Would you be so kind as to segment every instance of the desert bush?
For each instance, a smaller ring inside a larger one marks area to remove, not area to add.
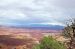
[[[40,42],[40,44],[38,44],[32,48],[35,49],[66,49],[66,47],[64,46],[65,45],[57,41],[51,37],[44,37]]]

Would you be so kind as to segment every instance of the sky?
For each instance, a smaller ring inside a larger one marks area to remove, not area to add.
[[[46,25],[59,25],[64,26],[65,25],[64,22],[71,17],[74,18],[75,16],[75,0],[0,0],[0,25],[32,25],[36,24],[34,25],[38,24],[39,26],[39,24]]]

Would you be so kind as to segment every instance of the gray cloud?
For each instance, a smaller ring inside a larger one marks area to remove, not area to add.
[[[67,16],[70,16],[75,17],[75,1],[73,0],[0,0],[0,16],[1,22],[11,23],[14,22],[12,23],[21,22],[19,23],[24,22],[24,24],[27,23],[42,23],[45,24],[43,23],[52,24],[59,24],[59,23],[63,25],[61,22],[65,22],[63,21],[67,19]],[[10,22],[7,21],[11,20],[10,21]]]

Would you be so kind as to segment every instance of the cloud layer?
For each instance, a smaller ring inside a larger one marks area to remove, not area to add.
[[[60,25],[64,25],[63,22],[66,22],[64,21],[69,18],[67,16],[75,17],[75,0],[0,0],[0,24],[13,25],[22,25],[37,24],[45,24]]]

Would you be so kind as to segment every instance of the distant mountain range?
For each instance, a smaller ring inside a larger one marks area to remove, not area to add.
[[[26,25],[28,26],[23,25],[11,26],[0,25],[0,27],[5,27],[18,28],[22,28],[25,29],[23,28],[28,29],[39,29],[52,30],[60,30],[64,29],[64,26],[56,25],[41,25],[35,24],[37,25]]]
[[[11,26],[9,27],[16,28],[20,28],[33,29],[39,29],[52,30],[60,30],[64,29],[64,26],[56,25],[32,25],[26,26],[23,25],[19,26]]]

